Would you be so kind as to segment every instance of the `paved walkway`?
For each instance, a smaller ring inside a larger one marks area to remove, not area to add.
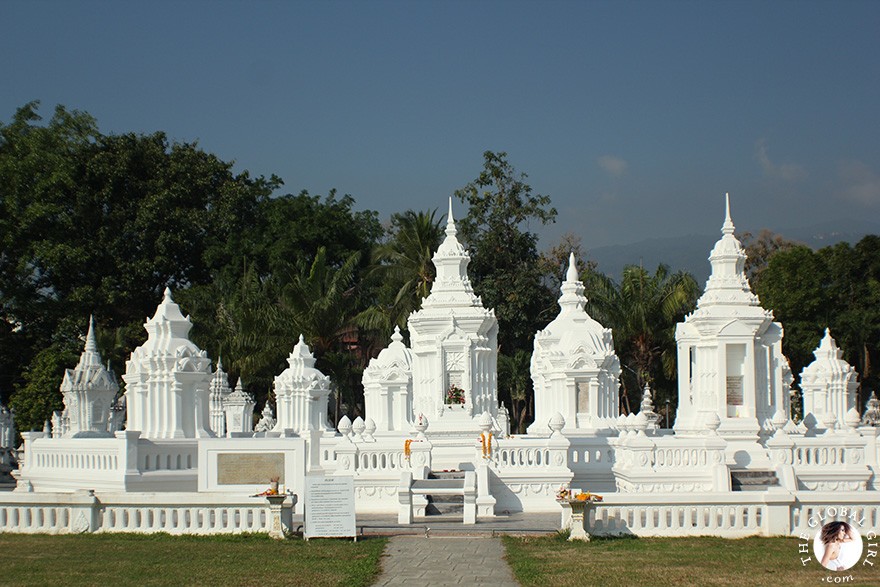
[[[390,538],[382,560],[383,571],[374,586],[401,586],[405,585],[448,586],[510,587],[518,585],[504,557],[505,552],[499,538],[454,536],[431,537],[403,535]]]

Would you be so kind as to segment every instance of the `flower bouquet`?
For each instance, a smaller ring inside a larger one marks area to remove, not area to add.
[[[446,393],[445,402],[447,404],[465,404],[465,393],[463,389],[458,387],[453,383],[449,388]]]

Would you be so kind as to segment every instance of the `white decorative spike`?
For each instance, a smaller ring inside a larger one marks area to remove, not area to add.
[[[729,193],[725,193],[725,219],[722,228],[722,234],[734,235],[735,227],[733,223],[731,218],[729,197]]]
[[[88,332],[87,333],[85,348],[86,351],[97,352],[97,348],[96,339],[94,331],[95,325],[94,316],[90,315]]]
[[[450,195],[449,200],[447,220],[446,233],[449,236],[456,236],[457,232],[454,221],[452,202],[452,198]]]
[[[579,279],[574,253],[570,252],[569,263],[566,273],[566,278],[561,287],[562,294],[558,301],[563,313],[570,311],[576,311],[583,312],[587,299],[584,295],[584,285]]]
[[[566,281],[573,282],[579,281],[579,277],[576,265],[576,261],[575,256],[572,250],[569,257],[569,265],[567,271],[566,277]]]
[[[100,367],[102,360],[97,348],[95,332],[95,322],[93,316],[90,316],[90,320],[84,347],[84,351],[81,356],[76,369],[83,369],[89,367]]]

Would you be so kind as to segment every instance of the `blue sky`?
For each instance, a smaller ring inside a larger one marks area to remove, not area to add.
[[[730,191],[735,223],[745,229],[801,227],[823,221],[875,218],[880,208],[880,2],[333,2],[24,2],[4,0],[0,7],[0,119],[7,121],[18,106],[39,98],[45,116],[59,103],[94,114],[104,132],[165,130],[174,140],[193,141],[254,174],[280,174],[287,190],[325,194],[332,187],[354,196],[359,208],[377,209],[382,216],[409,208],[444,210],[447,196],[479,174],[484,149],[505,151],[538,193],[549,194],[561,214],[555,226],[541,230],[543,248],[568,231],[581,235],[587,248],[665,236],[714,233],[721,226],[724,191]]]

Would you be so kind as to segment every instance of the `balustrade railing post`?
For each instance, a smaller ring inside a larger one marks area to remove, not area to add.
[[[72,533],[93,533],[97,531],[99,527],[99,502],[95,494],[94,490],[78,490],[71,497],[71,514],[69,522],[69,531]]]
[[[761,533],[765,536],[791,536],[791,510],[796,502],[795,496],[787,491],[770,491],[764,494],[763,499],[766,508],[765,511],[766,515],[762,516]]]

